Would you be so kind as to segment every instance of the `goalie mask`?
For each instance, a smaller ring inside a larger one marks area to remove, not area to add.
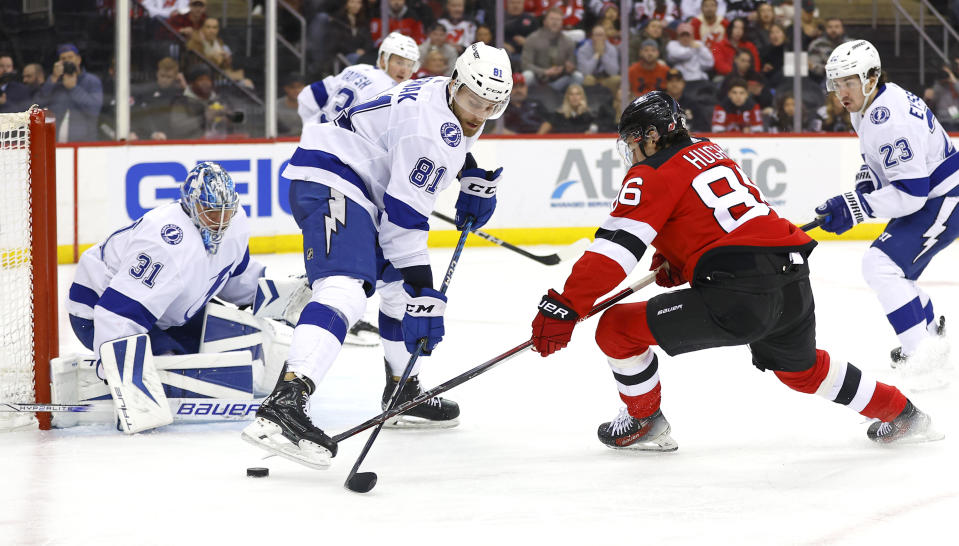
[[[511,63],[505,50],[478,42],[469,46],[457,60],[452,74],[449,101],[450,107],[455,102],[461,108],[485,120],[499,118],[508,104],[513,85]]]
[[[633,154],[630,146],[630,142],[637,142],[643,151],[645,139],[659,137],[664,140],[688,132],[685,114],[676,101],[669,95],[662,91],[652,91],[632,101],[622,113],[618,128],[619,136],[617,147],[627,169],[633,165]]]
[[[223,235],[238,207],[238,197],[232,177],[218,164],[210,162],[201,162],[191,170],[181,188],[181,205],[199,231],[207,252],[215,255]]]

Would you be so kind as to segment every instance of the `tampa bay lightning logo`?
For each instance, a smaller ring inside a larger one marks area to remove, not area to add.
[[[178,225],[172,224],[166,224],[161,230],[161,238],[167,243],[171,245],[178,245],[183,239],[183,230]]]
[[[459,126],[450,122],[446,122],[441,127],[441,136],[444,142],[451,147],[456,147],[461,143],[462,132]]]
[[[887,121],[890,117],[890,112],[887,107],[879,106],[873,110],[870,114],[870,120],[875,124],[881,124]]]

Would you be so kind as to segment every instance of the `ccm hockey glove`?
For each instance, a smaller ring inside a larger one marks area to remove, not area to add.
[[[565,347],[569,342],[579,315],[573,310],[570,301],[551,288],[543,297],[539,306],[539,310],[532,323],[532,343],[535,350],[545,357]]]
[[[460,193],[455,205],[456,210],[455,221],[458,230],[462,230],[468,217],[474,217],[472,229],[479,229],[488,222],[496,207],[496,195],[497,186],[502,174],[503,168],[499,168],[494,171],[488,171],[479,167],[469,152],[460,177],[461,188]]]
[[[872,210],[864,200],[862,192],[856,190],[831,198],[814,210],[824,220],[820,227],[825,230],[837,234],[841,234],[862,222],[868,217],[872,217]]]
[[[679,286],[688,282],[684,277],[681,270],[669,262],[662,253],[657,252],[653,255],[650,270],[651,271],[656,271],[656,284],[665,287],[672,287]]]
[[[445,294],[428,287],[416,287],[404,282],[403,287],[408,296],[405,315],[402,320],[402,330],[405,344],[408,351],[414,353],[421,339],[425,338],[427,342],[425,347],[421,354],[429,355],[435,347],[442,339],[445,333],[443,316],[447,300]]]

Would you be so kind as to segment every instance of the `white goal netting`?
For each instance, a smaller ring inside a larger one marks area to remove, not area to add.
[[[31,245],[32,237],[31,212],[30,141],[30,114],[26,113],[0,114],[0,402],[34,402],[33,302]],[[0,412],[0,430],[32,425],[37,421],[32,413],[21,414]]]

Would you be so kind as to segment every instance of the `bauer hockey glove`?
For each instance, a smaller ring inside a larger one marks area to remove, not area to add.
[[[872,217],[872,211],[868,204],[864,201],[862,192],[857,190],[845,193],[829,199],[814,210],[823,221],[820,227],[830,233],[841,234],[862,222],[868,217]]]
[[[442,339],[445,333],[443,316],[447,300],[445,294],[428,287],[415,287],[404,282],[403,287],[407,294],[406,311],[402,321],[402,330],[405,344],[408,351],[414,354],[421,339],[427,339],[425,347],[421,354],[429,355],[435,347]]]
[[[532,323],[532,343],[535,350],[545,357],[567,346],[579,316],[573,309],[569,300],[551,288],[543,297],[539,306],[539,310]]]
[[[474,217],[472,229],[479,229],[488,222],[496,208],[496,195],[497,185],[501,177],[503,168],[499,168],[494,171],[488,171],[478,167],[472,154],[468,153],[460,178],[461,188],[460,193],[455,205],[456,210],[455,221],[458,230],[462,230],[468,217]]]
[[[651,271],[656,271],[656,284],[663,287],[674,287],[679,286],[688,282],[683,275],[681,270],[669,262],[663,254],[657,252],[653,255],[650,270]]]
[[[878,185],[873,176],[872,172],[867,165],[863,164],[857,173],[856,176],[855,190],[863,194],[868,194],[878,189]]]

